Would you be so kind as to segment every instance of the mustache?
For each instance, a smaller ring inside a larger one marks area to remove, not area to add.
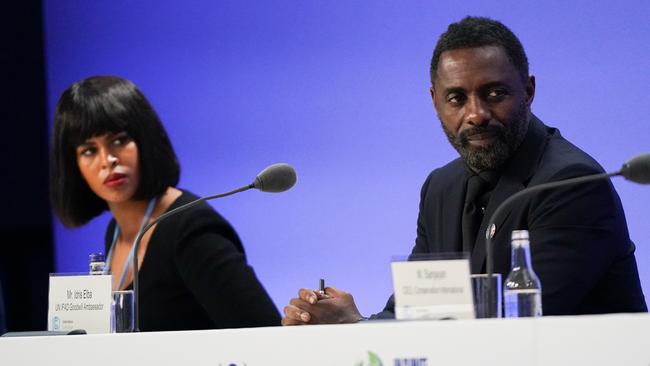
[[[493,134],[498,138],[502,137],[505,133],[505,128],[502,124],[498,123],[492,123],[482,126],[477,126],[461,131],[458,136],[459,140],[465,142],[473,135],[486,133]]]

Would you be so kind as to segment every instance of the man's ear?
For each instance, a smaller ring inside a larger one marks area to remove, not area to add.
[[[528,107],[530,107],[533,101],[535,93],[535,77],[534,75],[530,75],[527,80],[526,87],[525,86],[526,98],[526,103]]]
[[[437,113],[438,109],[438,104],[439,102],[436,96],[435,89],[434,85],[429,88],[431,89],[429,89],[433,104],[436,111]]]

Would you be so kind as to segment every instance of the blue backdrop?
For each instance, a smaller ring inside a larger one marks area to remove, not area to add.
[[[331,284],[352,292],[363,314],[378,312],[391,292],[390,258],[408,254],[414,242],[420,186],[429,172],[457,156],[443,135],[429,96],[428,66],[434,44],[448,24],[469,14],[489,16],[503,21],[522,39],[538,86],[532,111],[612,171],[637,153],[649,151],[650,111],[648,97],[650,48],[649,1],[623,1],[609,2],[579,1],[384,1],[192,1],[60,0],[45,1],[46,47],[50,117],[61,91],[74,81],[96,74],[115,74],[133,80],[150,99],[168,129],[182,165],[181,186],[202,195],[220,192],[246,184],[267,164],[284,161],[294,164],[300,176],[296,188],[279,195],[250,192],[212,203],[235,226],[243,240],[252,265],[280,310],[300,287],[315,287],[322,276]],[[645,293],[650,295],[650,233],[646,208],[650,202],[650,188],[616,179],[634,241]],[[88,252],[101,250],[106,214],[81,229],[67,230],[56,221],[56,271],[86,271]]]

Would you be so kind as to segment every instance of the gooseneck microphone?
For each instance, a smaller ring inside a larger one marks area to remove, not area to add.
[[[573,178],[541,184],[526,188],[514,194],[505,200],[497,207],[487,223],[486,238],[486,273],[488,278],[493,277],[493,247],[492,238],[495,234],[492,228],[497,217],[510,205],[520,197],[544,190],[584,183],[616,176],[622,176],[627,180],[641,184],[650,184],[650,153],[646,153],[633,158],[625,163],[619,171],[607,173],[602,173]],[[493,298],[493,292],[492,281],[487,281],[487,290],[489,298]],[[488,301],[488,311],[491,315],[494,310],[492,301]]]
[[[134,308],[134,331],[139,333],[139,290],[138,267],[138,249],[143,236],[153,226],[169,217],[181,212],[202,202],[228,196],[251,189],[257,189],[263,192],[271,192],[276,193],[283,192],[291,188],[296,182],[296,173],[294,169],[291,165],[284,163],[278,163],[269,166],[260,172],[256,177],[252,183],[247,185],[225,193],[208,196],[200,198],[162,214],[150,223],[144,226],[137,236],[134,243],[133,272]]]
[[[633,158],[624,164],[622,168],[618,174],[622,176],[627,180],[641,184],[650,184],[650,153],[646,153]]]

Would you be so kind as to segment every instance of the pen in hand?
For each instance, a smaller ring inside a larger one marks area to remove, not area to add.
[[[325,287],[325,280],[321,278],[319,282],[319,284],[318,289],[314,289],[313,292],[316,296],[309,296],[306,300],[311,304],[315,304],[320,300],[329,298],[330,297],[326,294]]]

